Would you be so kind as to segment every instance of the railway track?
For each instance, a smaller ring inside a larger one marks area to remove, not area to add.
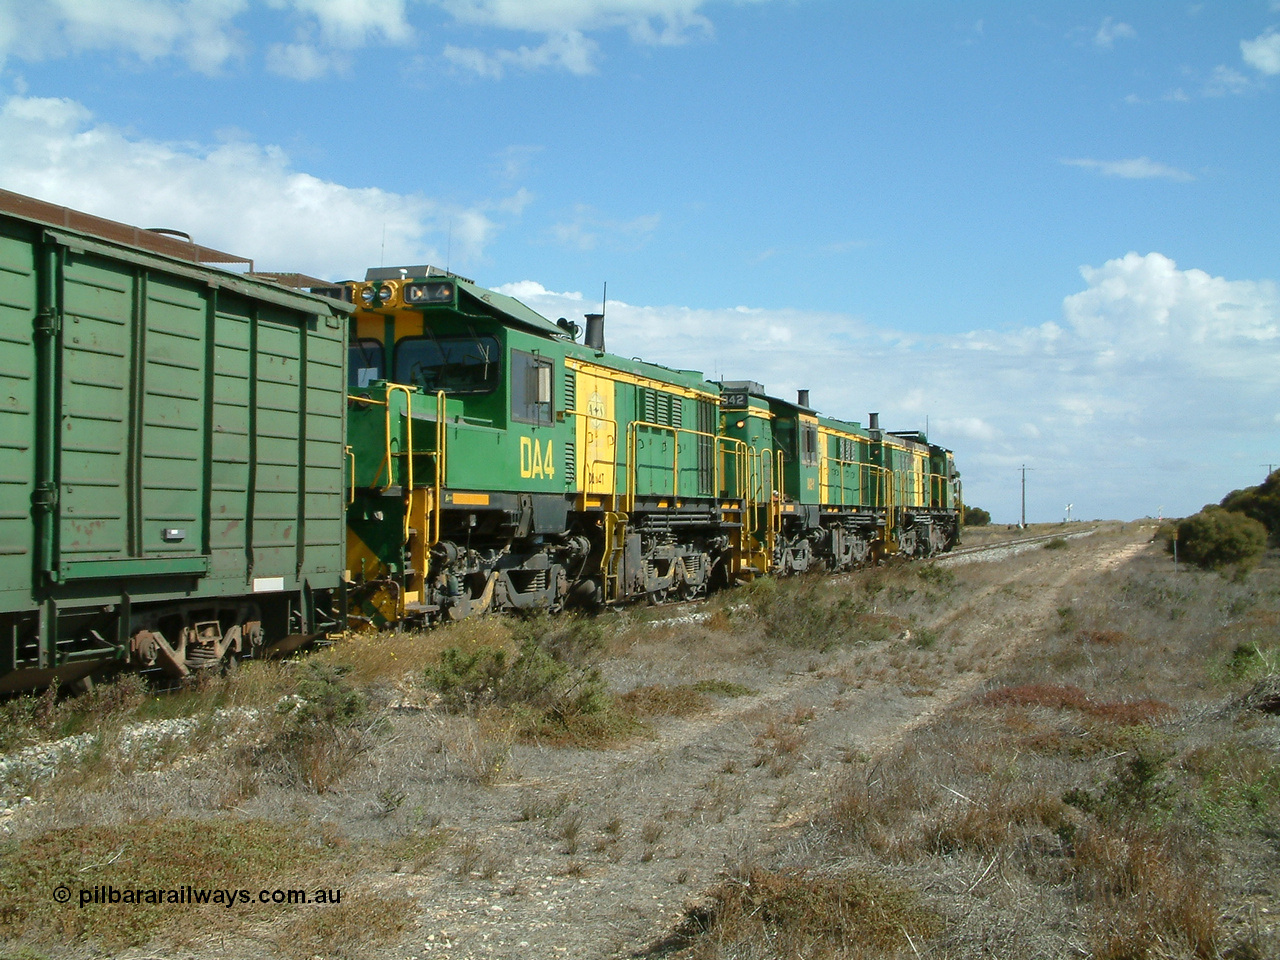
[[[996,543],[958,549],[922,562],[949,565],[1000,560],[1035,548],[1055,539],[1078,539],[1090,536],[1097,532],[1097,527],[1065,534],[1054,533],[1001,541]],[[711,616],[705,609],[706,597],[660,604],[665,616],[645,621],[645,626],[652,628],[702,622]],[[158,671],[154,674],[147,671],[154,692],[168,692],[183,688],[182,682],[164,681]],[[836,582],[850,579],[850,573],[833,577]]]
[[[1086,530],[1070,533],[1054,533],[1003,541],[996,543],[957,549],[928,561],[940,565],[956,565],[973,562],[984,562],[1001,559],[1021,553],[1056,539],[1067,540],[1078,539],[1090,536],[1096,533],[1098,528],[1094,527]]]

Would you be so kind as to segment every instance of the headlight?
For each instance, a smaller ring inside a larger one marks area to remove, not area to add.
[[[392,282],[388,281],[383,283],[380,287],[378,293],[378,299],[381,304],[387,304],[394,298],[396,291],[396,285]]]
[[[360,293],[359,298],[361,302],[367,306],[372,304],[374,300],[374,292],[372,286],[364,286]]]

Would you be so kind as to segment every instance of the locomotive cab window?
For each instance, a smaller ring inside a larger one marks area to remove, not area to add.
[[[397,342],[395,352],[395,382],[419,387],[425,392],[433,393],[442,390],[451,395],[489,393],[497,387],[501,373],[500,354],[497,340],[489,336],[452,338],[410,337]]]
[[[802,462],[806,465],[815,465],[818,461],[818,430],[816,424],[801,422],[800,427]]]
[[[552,382],[553,361],[529,353],[512,349],[511,354],[511,415],[514,420],[530,423],[550,425],[553,421]]]
[[[385,362],[383,345],[378,340],[367,338],[359,338],[351,341],[348,350],[348,387],[360,389],[367,388],[373,381],[383,379]]]

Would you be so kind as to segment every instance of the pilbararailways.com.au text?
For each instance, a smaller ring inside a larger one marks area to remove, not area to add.
[[[265,889],[255,890],[232,888],[228,889],[196,887],[188,885],[174,888],[118,887],[111,885],[100,885],[87,888],[77,888],[77,906],[134,904],[139,905],[219,905],[228,908],[275,904],[301,905],[336,904],[341,902],[342,892],[341,888],[291,889]],[[54,889],[54,899],[62,904],[72,901],[72,890],[63,884]]]

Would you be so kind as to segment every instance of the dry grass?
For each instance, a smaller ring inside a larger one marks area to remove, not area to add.
[[[698,690],[695,685],[684,685],[670,686],[654,684],[637,688],[617,698],[617,705],[624,713],[640,718],[663,716],[683,717],[705,712],[712,708],[713,702],[709,695]]]
[[[26,694],[0,702],[0,751],[10,751],[41,740],[57,739],[87,732],[97,733],[115,728],[137,715],[148,699],[145,681],[138,675],[123,675],[111,681],[95,685],[91,691],[79,696],[63,696],[55,685],[37,694]]]
[[[813,717],[812,708],[798,708],[792,714],[779,718],[770,719],[763,730],[755,739],[755,746],[759,751],[754,761],[754,766],[767,768],[772,776],[782,777],[791,773],[803,755],[803,750],[809,738],[803,726]]]
[[[448,840],[448,833],[439,829],[430,829],[423,832],[411,832],[405,835],[370,845],[366,851],[368,855],[381,861],[393,872],[420,872],[438,861],[441,852]]]
[[[988,693],[983,700],[989,705],[1014,707],[1037,706],[1060,710],[1071,710],[1122,726],[1144,725],[1167,718],[1174,710],[1169,704],[1149,698],[1127,701],[1096,701],[1078,687],[1068,684],[1033,683],[999,688]]]
[[[453,646],[469,652],[481,648],[503,649],[512,652],[515,648],[512,620],[500,617],[485,617],[444,625],[430,630],[399,633],[378,633],[353,634],[320,652],[320,656],[350,668],[350,675],[354,681],[365,685],[383,683],[415,683],[428,667],[438,662],[442,652]]]
[[[104,826],[80,826],[53,830],[24,841],[8,841],[0,855],[0,937],[28,942],[65,944],[82,939],[109,949],[139,944],[180,925],[234,929],[244,921],[269,919],[294,909],[252,900],[231,910],[224,905],[184,906],[179,910],[163,903],[79,906],[79,889],[107,886],[122,890],[178,890],[186,886],[226,890],[331,886],[335,861],[330,838],[306,836],[302,831],[263,821],[206,821],[177,819]],[[60,884],[71,888],[73,901],[64,905],[55,902],[50,894]]]
[[[791,960],[842,960],[885,955],[936,934],[943,927],[940,915],[922,905],[917,894],[877,876],[861,872],[814,874],[799,870],[769,871],[758,866],[728,877],[709,892],[705,902],[691,910],[671,946],[691,943],[675,955],[690,960],[717,960],[744,955],[744,947],[756,951],[749,955]]]
[[[418,908],[408,896],[370,891],[361,891],[345,897],[341,903],[300,914],[284,927],[275,939],[276,946],[283,955],[305,960],[319,956],[336,960],[361,960],[382,956],[386,947],[395,943],[412,927]]]

